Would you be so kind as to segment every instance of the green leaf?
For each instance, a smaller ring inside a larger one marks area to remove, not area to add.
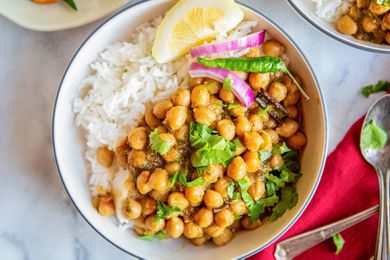
[[[170,149],[174,144],[175,143],[171,140],[166,141],[162,140],[156,128],[155,130],[151,132],[149,136],[150,144],[152,149],[162,155],[165,155]]]
[[[227,105],[222,104],[224,103],[218,102],[212,102],[213,105],[216,105],[221,107],[225,107]]]
[[[298,199],[298,195],[296,191],[295,187],[287,186],[282,190],[281,194],[281,198],[279,202],[273,207],[271,216],[270,217],[270,221],[274,221],[283,215],[286,210],[289,209],[293,208],[297,203]]]
[[[158,232],[153,235],[148,235],[138,236],[139,239],[144,240],[150,241],[151,240],[155,238],[159,239],[160,240],[167,238],[167,234],[164,231],[160,231]]]
[[[390,0],[376,0],[377,4],[380,5],[390,6]]]
[[[384,81],[380,81],[375,84],[366,86],[361,89],[361,93],[366,97],[369,97],[371,94],[379,92],[386,91],[390,89],[390,82]],[[377,3],[384,5],[386,1],[388,6],[389,4],[390,6],[390,0],[377,0]],[[383,2],[381,3],[378,2]]]
[[[77,11],[78,9],[76,4],[74,0],[64,0],[64,2],[68,4],[73,10]]]
[[[272,155],[282,155],[292,150],[287,146],[285,142],[283,142],[282,145],[278,146],[275,146],[272,150]]]
[[[216,86],[217,82],[215,81],[213,81],[211,82],[204,86],[209,89],[210,88],[212,88]]]
[[[178,179],[179,173],[181,172],[177,171],[169,178],[170,183],[168,189],[169,190],[175,185]]]
[[[270,107],[268,106],[266,106],[263,110],[260,106],[259,109],[259,114],[258,112],[259,116],[263,116],[269,111]]]
[[[190,182],[187,182],[185,186],[188,187],[193,187],[201,185],[205,183],[205,182],[204,178],[200,177]]]
[[[234,214],[234,219],[235,221],[240,220],[243,216],[244,215],[240,215]]]
[[[204,166],[196,168],[198,175],[198,176],[202,176],[205,172],[207,172],[208,167],[207,166]]]
[[[180,208],[176,206],[172,207],[167,205],[163,202],[161,201],[157,201],[157,210],[156,214],[158,218],[159,219],[163,219],[166,217],[167,217],[174,212],[181,212],[181,210]]]
[[[231,76],[230,75],[226,77],[223,82],[223,87],[225,90],[232,91],[233,87],[232,88],[233,84],[233,80]]]
[[[272,153],[268,151],[260,151],[260,155],[259,158],[260,156],[260,161],[263,162],[264,162],[269,159],[272,155]]]
[[[375,120],[373,120],[373,121],[366,125],[363,130],[362,133],[360,142],[360,146],[364,149],[370,148],[377,149],[381,149],[385,147],[388,141],[388,136],[385,130],[378,126]]]
[[[239,108],[242,106],[239,104],[234,104],[236,103],[232,104],[229,104],[228,107],[229,110]]]
[[[235,138],[233,142],[236,148],[238,147],[242,147],[243,146],[239,139],[237,137],[236,140]]]
[[[341,235],[342,234],[337,234],[332,237],[333,242],[336,247],[336,249],[335,254],[338,255],[341,251],[342,250],[345,243],[345,241]]]
[[[227,193],[230,198],[234,201],[238,200],[240,197],[240,193],[237,191],[236,190],[238,187],[237,183],[232,180],[231,180],[227,187]]]
[[[180,171],[176,171],[172,177],[174,176],[178,176],[176,178],[176,182],[177,182],[184,186],[185,187],[193,187],[201,185],[205,183],[205,182],[204,178],[200,177],[190,182],[187,181],[187,172],[182,170]]]

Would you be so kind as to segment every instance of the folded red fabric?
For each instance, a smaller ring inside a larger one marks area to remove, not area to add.
[[[318,188],[311,202],[303,214],[290,230],[277,241],[264,250],[253,256],[249,259],[256,260],[274,259],[275,245],[280,241],[309,230],[331,223],[359,212],[378,204],[378,186],[376,174],[374,170],[363,158],[360,153],[359,146],[360,131],[362,126],[363,118],[356,122],[336,148],[328,157],[322,179]],[[376,215],[341,233],[345,240],[345,244],[343,249],[339,255],[334,255],[335,247],[330,239],[316,246],[297,257],[296,259],[309,259],[313,260],[322,259],[350,259],[356,260],[363,259],[367,260],[374,254],[378,216]]]

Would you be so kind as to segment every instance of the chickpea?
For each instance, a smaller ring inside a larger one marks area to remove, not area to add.
[[[290,148],[298,150],[302,148],[306,143],[306,138],[304,134],[300,132],[298,132],[294,135],[293,135],[287,139],[287,144]]]
[[[194,78],[190,77],[188,80],[189,87],[192,88],[201,84],[205,81],[205,78],[200,77],[196,77]]]
[[[285,48],[279,41],[272,39],[271,39],[267,41],[262,45],[262,49],[265,55],[267,56],[278,57],[285,52]]]
[[[372,13],[377,15],[381,15],[385,13],[390,10],[390,8],[389,6],[377,4],[375,1],[371,1],[369,5],[369,9]]]
[[[213,213],[210,209],[203,207],[194,215],[194,222],[198,225],[203,228],[205,228],[209,226],[213,223]]]
[[[157,102],[156,102],[154,106],[153,107],[153,113],[156,117],[160,119],[164,119],[165,118],[167,113],[173,106],[172,102],[169,100],[162,100]]]
[[[137,168],[141,168],[145,167],[146,162],[147,162],[146,158],[146,154],[144,151],[140,150],[132,150],[129,155],[129,161],[133,166]]]
[[[360,8],[366,8],[368,4],[368,1],[370,0],[357,0],[356,3],[357,7]]]
[[[170,142],[175,144],[176,142],[175,138],[172,134],[168,133],[162,133],[159,135],[162,140],[166,142]]]
[[[352,35],[356,33],[358,29],[357,23],[348,15],[345,15],[339,19],[336,24],[336,28],[340,33],[348,35]]]
[[[119,144],[115,149],[115,155],[117,159],[119,166],[125,169],[127,169],[128,166],[128,162],[130,154],[129,153],[131,149],[128,144],[128,142],[127,138],[122,138],[122,139],[119,143]]]
[[[296,85],[292,82],[291,78],[287,75],[283,74],[282,79],[283,84],[286,86],[288,94],[293,93],[294,93],[298,91],[298,89]],[[299,82],[298,80],[298,76],[296,75],[294,75],[294,77],[297,81],[297,82],[301,84],[299,79]]]
[[[148,126],[152,128],[155,128],[161,124],[160,120],[153,114],[153,107],[148,107],[145,112],[145,120]]]
[[[291,119],[287,119],[283,124],[276,128],[276,132],[281,136],[285,138],[288,138],[295,134],[298,130],[299,126],[297,122]]]
[[[173,217],[167,221],[165,228],[167,232],[171,237],[176,238],[180,237],[183,234],[184,230],[184,224],[182,220],[178,217]]]
[[[218,237],[213,238],[212,240],[215,245],[219,246],[223,246],[230,242],[234,237],[234,233],[229,229],[225,229],[222,235]]]
[[[283,105],[286,107],[291,105],[295,105],[299,102],[300,98],[300,92],[293,92],[295,93],[288,94],[284,100],[283,101]]]
[[[150,174],[149,171],[143,171],[138,175],[136,183],[138,191],[142,194],[146,194],[152,190],[152,187],[149,185],[148,184],[150,178]]]
[[[170,174],[168,175],[171,175],[180,170],[181,169],[181,165],[177,162],[172,162],[174,163],[170,163],[165,166],[165,170]]]
[[[238,156],[236,157],[235,157],[229,165],[227,169],[227,175],[231,178],[236,181],[245,177],[247,168],[245,163],[242,157]]]
[[[283,167],[284,162],[283,157],[279,154],[271,156],[270,165],[272,168],[276,168],[276,169],[281,167],[282,165]]]
[[[254,47],[250,48],[246,54],[245,53],[244,57],[260,57],[261,53],[260,54],[260,49],[257,47]]]
[[[221,236],[226,228],[220,227],[214,223],[213,223],[205,229],[205,233],[208,235],[213,238]]]
[[[385,39],[388,44],[390,44],[390,32],[387,32],[385,36]]]
[[[190,104],[190,91],[186,89],[182,88],[178,88],[175,92],[172,97],[172,101],[174,105],[179,106],[188,107]]]
[[[205,80],[204,84],[208,90],[210,94],[210,95],[214,95],[218,93],[222,86],[223,85],[219,82],[212,79],[206,79],[206,82]]]
[[[265,131],[264,130],[261,134],[262,138],[263,136],[264,141],[264,145],[262,149],[263,150],[267,151],[271,151],[272,149],[272,140],[269,134]]]
[[[224,177],[219,179],[218,180],[214,186],[215,191],[219,192],[222,196],[224,200],[225,199],[228,197],[227,191],[227,188],[230,182],[230,178]]]
[[[228,140],[232,140],[234,138],[235,134],[235,127],[232,121],[228,119],[223,119],[217,123],[217,128],[219,135],[223,136],[224,138]]]
[[[251,87],[254,91],[260,92],[262,89],[266,90],[270,82],[271,78],[270,73],[251,73],[249,76],[249,83]]]
[[[209,105],[210,97],[210,95],[207,89],[204,85],[198,85],[192,90],[191,95],[191,100],[192,108],[195,108]]]
[[[177,130],[185,124],[187,116],[187,112],[185,107],[181,106],[174,106],[166,113],[166,117],[165,122],[166,124],[169,128],[170,129],[174,131]]]
[[[161,192],[156,190],[152,190],[148,195],[152,198],[157,201],[161,201],[166,202],[168,198],[168,192]]]
[[[183,126],[174,132],[174,135],[177,140],[181,142],[185,142],[188,141],[189,131],[189,129],[187,125],[183,125]]]
[[[140,127],[133,129],[128,136],[128,140],[130,147],[132,147],[134,149],[141,150],[145,147],[147,139],[146,129],[143,127]]]
[[[251,126],[251,131],[258,132],[262,130],[264,126],[263,127],[263,122],[259,114],[253,114],[249,117],[249,121]]]
[[[99,197],[98,211],[100,215],[105,216],[114,216],[115,214],[114,198],[113,198],[112,194],[107,194]]]
[[[174,162],[178,160],[181,156],[181,155],[178,149],[174,148],[172,148],[164,155],[163,156],[164,160],[169,163],[172,162]]]
[[[208,237],[204,235],[205,236],[199,237],[201,238],[197,238],[191,239],[191,241],[192,243],[197,246],[201,246],[205,244],[208,240]]]
[[[265,181],[258,179],[256,179],[252,185],[248,188],[248,192],[250,195],[254,200],[258,200],[266,195],[266,192]]]
[[[175,207],[175,206],[179,207],[182,210],[186,209],[189,205],[189,201],[187,199],[184,195],[183,193],[179,192],[172,192],[168,197],[168,203],[171,207]]]
[[[214,218],[217,225],[221,227],[227,227],[234,223],[234,216],[232,212],[228,209],[223,209],[223,210],[215,214]]]
[[[355,21],[358,21],[361,17],[362,14],[358,6],[357,5],[353,5],[355,6],[350,7],[348,15]]]
[[[260,220],[259,219],[254,221],[251,221],[250,217],[248,216],[246,216],[241,219],[241,224],[245,229],[249,230],[253,230],[257,228],[262,224]]]
[[[248,151],[243,155],[243,159],[246,165],[246,171],[250,173],[253,173],[259,170],[261,166],[261,162],[259,158],[258,152]]]
[[[251,126],[249,120],[244,116],[240,116],[235,119],[236,134],[239,136],[243,136],[245,132],[249,132],[251,128]]]
[[[159,134],[167,133],[168,131],[166,127],[162,125],[160,125],[155,128]]]
[[[234,73],[238,76],[244,81],[246,81],[248,78],[249,74],[247,72],[241,71],[233,71],[233,73]]]
[[[248,109],[244,106],[242,105],[238,105],[240,106],[235,108],[230,109],[231,115],[235,117],[242,116],[244,116],[247,110]]]
[[[270,117],[269,113],[265,112],[267,113],[263,113],[259,114],[261,119],[263,123],[263,124],[267,122],[268,122],[271,117]]]
[[[207,170],[202,176],[206,183],[208,184],[216,182],[223,174],[224,170],[224,168],[222,164],[217,164],[219,165],[211,165],[207,166]]]
[[[189,187],[185,188],[184,193],[186,197],[190,203],[191,206],[197,206],[201,204],[204,194],[205,190],[204,186],[200,185],[199,186]]]
[[[287,94],[287,89],[285,85],[281,83],[277,82],[273,82],[270,87],[269,90],[270,93],[272,97],[273,97],[279,102],[286,98]]]
[[[114,152],[110,150],[105,146],[104,146],[96,149],[96,160],[103,166],[107,168],[110,168],[112,165],[113,160],[115,156]]]
[[[207,208],[212,209],[217,208],[223,205],[223,199],[221,194],[216,191],[212,190],[206,190],[204,196],[203,195],[203,200]]]
[[[165,192],[168,189],[170,181],[169,180],[168,172],[165,170],[160,168],[156,168],[153,173],[151,175],[148,184],[149,185],[154,189],[161,192]]]
[[[247,214],[248,211],[246,206],[243,200],[241,199],[237,199],[239,200],[234,201],[231,205],[230,210],[234,213],[232,214],[241,215]]]
[[[235,99],[234,93],[231,91],[227,90],[223,88],[221,88],[219,92],[219,96],[221,100],[222,99],[225,103],[231,104],[234,103]]]
[[[378,21],[373,17],[365,16],[362,21],[362,25],[364,30],[369,33],[372,32],[376,31],[378,29],[379,25]]]
[[[235,220],[231,226],[229,228],[234,232],[238,231],[239,229],[240,231],[241,226],[239,218],[238,220]]]
[[[384,16],[382,21],[382,25],[381,26],[382,30],[390,30],[390,12],[385,15]]]
[[[163,229],[165,225],[165,220],[163,219],[159,219],[157,215],[153,214],[155,215],[148,216],[145,220],[145,224],[146,228],[147,229],[153,232],[157,232]]]
[[[184,224],[184,234],[187,238],[191,239],[195,238],[199,238],[203,236],[204,234],[203,230],[200,226],[195,224],[196,223],[189,222]]]
[[[290,106],[286,107],[287,112],[291,115],[294,119],[298,117],[298,108],[295,106]]]
[[[278,134],[275,130],[271,129],[265,129],[267,130],[263,130],[270,136],[272,144],[278,144],[280,139]]]
[[[207,107],[212,110],[218,115],[222,114],[224,112],[223,105],[223,101],[219,99],[214,96],[211,96],[210,99],[210,105]]]
[[[235,156],[239,156],[240,155],[246,151],[246,147],[244,146],[238,146],[240,147],[236,147]]]
[[[149,197],[144,197],[140,199],[140,203],[142,207],[142,214],[143,216],[147,216],[153,214],[156,210],[156,201],[153,199]]]
[[[200,107],[194,109],[194,114],[195,120],[199,123],[207,125],[211,125],[216,119],[216,115],[214,111],[206,107]]]
[[[257,152],[255,151],[257,151],[263,146],[264,142],[263,138],[261,137],[259,133],[255,132],[246,132],[248,133],[244,133],[244,144],[249,151]]]
[[[123,216],[128,219],[132,220],[136,219],[140,217],[142,212],[142,207],[140,203],[133,199],[129,199],[126,205],[124,205],[124,209],[122,211]]]

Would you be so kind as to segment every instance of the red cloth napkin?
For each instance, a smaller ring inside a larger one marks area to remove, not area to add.
[[[321,182],[311,202],[303,214],[290,230],[277,241],[264,250],[249,258],[252,260],[258,259],[259,260],[274,259],[275,245],[280,241],[293,236],[344,218],[364,210],[378,204],[378,184],[376,174],[374,170],[363,158],[360,153],[359,145],[360,132],[363,120],[361,119],[355,123],[334,151],[329,155]],[[340,259],[367,260],[374,255],[378,215],[375,215],[351,228],[346,230],[341,233],[346,242],[343,249],[339,255],[334,255],[335,247],[330,239],[316,246],[297,257],[296,259],[314,260],[321,259]]]

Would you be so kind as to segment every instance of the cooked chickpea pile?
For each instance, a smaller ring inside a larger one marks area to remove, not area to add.
[[[356,3],[351,6],[348,13],[346,14],[337,21],[336,27],[338,31],[344,34],[351,35],[360,40],[368,41],[380,44],[385,43],[390,44],[390,6],[388,6],[377,4],[376,0],[356,0]]]
[[[235,232],[242,229],[251,230],[261,226],[261,219],[251,220],[244,197],[232,199],[229,194],[229,186],[232,182],[236,183],[241,180],[246,180],[250,183],[247,192],[253,201],[267,197],[266,180],[263,175],[268,169],[278,169],[283,166],[284,160],[281,154],[271,154],[272,149],[286,143],[290,149],[301,150],[307,142],[300,126],[300,108],[299,103],[301,95],[289,78],[281,73],[251,74],[237,72],[251,87],[255,93],[265,90],[286,108],[292,117],[280,124],[255,102],[251,107],[247,108],[241,105],[232,92],[223,88],[221,83],[208,78],[190,78],[188,84],[190,89],[178,88],[171,98],[159,101],[147,108],[144,118],[137,128],[133,129],[115,151],[111,151],[104,147],[97,149],[97,161],[105,167],[111,167],[115,159],[121,167],[128,169],[133,176],[127,183],[129,197],[121,210],[123,217],[134,221],[134,230],[141,237],[154,236],[162,232],[173,238],[185,237],[198,247],[210,240],[216,245],[221,246],[232,240]],[[233,157],[228,165],[221,163],[208,165],[201,172],[190,163],[194,150],[189,139],[191,123],[206,125],[212,129],[214,135],[218,135],[230,143],[239,143],[233,153]],[[100,195],[94,199],[94,205],[102,216],[115,216],[114,196],[110,193],[102,191]],[[262,45],[263,52],[269,56],[279,56],[284,53],[285,47],[275,40],[269,40]],[[253,48],[245,55],[257,58],[260,54],[260,48]],[[179,172],[186,173],[185,180],[173,182]],[[267,160],[261,161],[259,154],[266,151],[271,155]],[[154,138],[160,140],[156,145]]]

